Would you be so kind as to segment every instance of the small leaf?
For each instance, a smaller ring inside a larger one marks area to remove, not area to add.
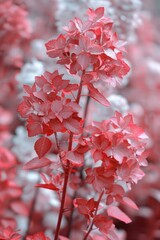
[[[99,55],[97,54],[102,54],[104,51],[102,47],[98,45],[94,44],[93,45],[89,47],[89,52],[92,54]]]
[[[38,158],[33,158],[33,159],[25,164],[23,168],[25,170],[31,170],[41,168],[49,165],[50,163],[51,165],[51,161],[49,159],[45,158],[40,159]]]
[[[66,158],[67,159],[75,166],[82,166],[84,161],[84,157],[83,154],[80,154],[75,151],[69,151],[68,153],[67,151]]]
[[[103,233],[108,234],[108,232],[112,225],[112,221],[105,216],[100,214],[96,216],[95,215],[94,222],[95,226],[99,229],[99,231]]]
[[[91,61],[90,54],[84,53],[82,53],[78,56],[77,61],[81,66],[83,70],[87,68],[90,64]]]
[[[111,49],[109,48],[105,50],[105,54],[111,58],[115,60],[117,60],[117,58],[115,52]]]
[[[110,206],[107,210],[107,212],[109,216],[120,220],[126,223],[130,223],[131,221],[131,219],[121,210],[117,207],[115,206]]]
[[[127,197],[123,197],[122,203],[136,210],[138,210],[139,209],[137,205],[129,198]]]
[[[77,120],[73,118],[70,118],[65,121],[63,121],[63,123],[66,129],[75,134],[79,134],[81,129],[80,126],[80,122]]]
[[[98,20],[103,17],[104,13],[104,7],[100,7],[96,9],[95,12],[97,16],[97,20]]]
[[[46,184],[36,184],[35,187],[38,187],[47,189],[56,191],[59,190],[54,184],[50,183]]]
[[[42,137],[36,141],[34,147],[35,150],[39,158],[39,159],[43,157],[50,149],[52,145],[52,142],[50,141],[51,140],[45,137]]]
[[[96,89],[93,85],[89,84],[87,85],[89,90],[90,90],[90,94],[89,92],[90,97],[91,97],[100,103],[105,106],[109,106],[110,104],[108,100],[97,90],[99,89]]]

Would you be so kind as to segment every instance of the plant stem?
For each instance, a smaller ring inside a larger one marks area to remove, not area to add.
[[[87,239],[89,235],[92,230],[94,223],[94,219],[95,218],[93,218],[91,223],[86,234],[83,239],[83,240],[87,240]],[[103,190],[99,196],[96,209],[95,212],[94,217],[96,216],[98,211],[99,205],[101,201],[102,197],[104,193],[104,192]]]
[[[55,139],[58,152],[59,157],[61,164],[61,165],[63,169],[64,170],[65,170],[62,159],[60,146],[58,138],[56,131],[55,133],[54,136],[55,134]]]
[[[67,231],[67,235],[65,236],[70,237],[71,230],[73,219],[74,210],[74,206],[72,206],[71,211],[69,218],[69,223]],[[88,94],[86,101],[85,109],[84,110],[84,114],[83,118],[86,120],[88,113],[90,98]],[[81,167],[80,172],[80,176],[82,183],[81,181],[81,186],[83,183],[83,176],[82,171],[83,173],[83,167]],[[77,191],[76,189],[72,197],[73,201],[77,196]],[[83,127],[85,126],[86,122],[85,120]]]
[[[89,106],[90,101],[90,97],[88,94],[87,98],[84,112],[84,117],[82,117],[86,120],[87,119]],[[84,125],[85,127],[86,122],[85,120]]]
[[[61,204],[59,214],[56,230],[54,240],[58,240],[59,233],[60,231],[61,223],[63,215],[64,209],[65,200],[67,189],[68,182],[69,178],[70,168],[70,163],[67,159],[67,167],[66,165],[65,170],[64,174],[65,173],[63,189],[62,196]],[[76,102],[78,105],[80,100],[83,84],[82,81],[82,77],[81,79],[80,84],[77,95]],[[69,151],[73,150],[72,149],[73,137],[73,133],[70,133],[69,139],[68,150]],[[57,134],[55,134],[56,141],[59,153],[59,157],[60,155],[60,150],[58,141]],[[83,72],[82,76],[83,76],[84,72]]]
[[[56,229],[55,236],[54,240],[58,240],[59,233],[61,225],[62,218],[63,216],[64,206],[66,193],[67,187],[69,176],[69,168],[67,167],[65,171],[65,175],[63,189],[61,204],[59,214],[57,225]]]

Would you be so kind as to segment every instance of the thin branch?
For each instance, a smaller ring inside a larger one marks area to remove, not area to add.
[[[64,183],[63,187],[62,198],[61,203],[60,210],[58,218],[57,226],[56,229],[55,236],[54,240],[58,240],[59,233],[60,231],[61,223],[64,211],[65,211],[64,208],[65,200],[67,189],[68,182],[69,178],[70,170],[70,163],[67,159],[67,166],[65,166],[65,172]],[[83,84],[82,79],[82,78],[81,79],[80,84],[77,95],[76,102],[78,105],[80,100]],[[74,136],[73,133],[70,133],[68,147],[68,151],[70,151],[72,150],[73,136]],[[57,151],[60,151],[60,149],[59,147],[57,135],[55,134],[56,139],[57,143],[57,146],[59,150]],[[83,77],[83,74],[82,75]],[[60,155],[60,152],[59,153]]]
[[[97,201],[97,206],[95,211],[94,218],[93,218],[91,223],[86,234],[83,239],[83,240],[87,240],[88,237],[93,228],[94,223],[94,219],[96,216],[98,211],[99,205],[103,196],[104,192],[103,190],[99,196],[98,203]]]

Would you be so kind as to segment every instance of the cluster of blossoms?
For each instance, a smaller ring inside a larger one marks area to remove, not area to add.
[[[83,89],[87,88],[88,92],[87,95],[107,107],[109,103],[105,96],[99,90],[97,85],[106,83],[111,86],[115,86],[129,71],[129,67],[123,59],[124,43],[118,40],[116,33],[113,33],[112,28],[113,22],[109,19],[104,17],[104,8],[101,7],[95,10],[89,9],[88,14],[88,19],[84,22],[77,18],[69,22],[69,26],[65,28],[66,34],[58,36],[57,39],[50,40],[46,45],[48,55],[52,58],[58,58],[57,63],[65,67],[70,75],[76,75],[80,82],[75,83],[62,79],[63,76],[56,71],[52,73],[46,71],[41,77],[36,77],[33,86],[23,86],[27,94],[20,105],[18,110],[21,116],[27,119],[27,129],[29,137],[41,135],[34,145],[37,157],[26,163],[24,168],[28,170],[36,169],[40,169],[42,178],[44,183],[37,183],[36,188],[46,188],[56,192],[60,200],[60,206],[58,219],[56,228],[54,230],[54,239],[106,239],[115,240],[119,239],[114,226],[112,217],[128,223],[132,221],[117,205],[121,203],[137,209],[136,205],[130,198],[126,197],[126,192],[131,189],[132,184],[136,183],[145,175],[140,167],[147,165],[145,147],[147,138],[142,129],[136,126],[130,114],[124,116],[117,112],[113,118],[99,122],[94,122],[86,126],[85,117],[86,109],[82,106],[80,101],[83,94]],[[30,238],[35,240],[39,237],[43,239],[48,239],[42,232]],[[67,221],[67,230],[61,228],[62,218],[64,217]],[[46,154],[53,151],[57,155],[54,160],[50,159]],[[86,217],[87,221],[82,223],[82,216]],[[52,142],[52,134],[56,138]],[[80,215],[73,209],[77,208]],[[26,240],[29,232],[29,228],[26,234]],[[84,193],[88,193],[87,198]],[[86,222],[88,227],[85,231],[86,226]],[[70,210],[69,214],[65,213]],[[84,112],[80,110],[84,108]],[[95,227],[96,231],[92,231]]]

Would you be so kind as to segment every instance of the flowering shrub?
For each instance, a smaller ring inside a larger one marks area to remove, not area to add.
[[[47,71],[41,76],[35,77],[35,83],[31,86],[24,85],[24,89],[26,93],[18,109],[20,116],[27,119],[27,129],[29,137],[35,136],[39,136],[34,145],[37,156],[25,164],[24,169],[29,170],[38,169],[41,175],[42,182],[37,182],[36,188],[48,189],[56,192],[56,196],[59,200],[60,204],[57,222],[54,230],[54,239],[91,239],[120,239],[114,224],[114,218],[130,224],[131,220],[121,209],[118,204],[127,205],[134,209],[138,209],[137,205],[125,194],[131,189],[132,185],[138,182],[144,175],[141,166],[147,166],[145,148],[147,138],[142,129],[135,124],[130,113],[125,116],[118,112],[112,118],[99,122],[86,123],[86,114],[88,106],[87,101],[85,106],[81,104],[81,99],[83,95],[96,101],[105,107],[109,106],[109,102],[103,94],[99,85],[116,86],[120,81],[129,71],[129,67],[125,61],[122,52],[125,52],[124,42],[120,41],[112,29],[112,21],[108,18],[104,18],[104,8],[100,7],[95,10],[88,9],[88,18],[85,22],[78,18],[70,21],[68,27],[65,28],[66,33],[46,43],[47,54],[52,58],[58,58],[57,64],[62,65],[69,75],[73,75],[78,80],[74,83],[69,80],[64,80],[62,75],[57,70],[52,73]],[[28,239],[49,239],[42,231],[29,236],[30,221],[32,221],[32,216],[30,213],[28,228],[25,237]],[[54,159],[49,158],[49,153],[55,153]],[[30,211],[34,211],[34,201]],[[62,220],[67,220],[62,228]]]

